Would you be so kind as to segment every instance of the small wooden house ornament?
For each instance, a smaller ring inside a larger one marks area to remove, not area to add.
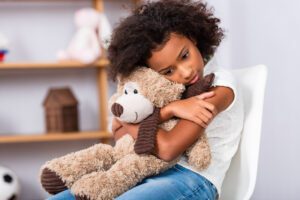
[[[47,132],[76,132],[79,130],[78,125],[78,102],[75,97],[70,88],[66,87],[67,88],[50,88],[46,97],[43,103],[44,108],[45,112],[46,122],[46,126]]]

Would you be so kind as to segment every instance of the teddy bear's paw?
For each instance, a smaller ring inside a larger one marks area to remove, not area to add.
[[[204,153],[198,158],[194,156],[190,156],[188,160],[188,163],[192,166],[196,168],[197,170],[201,171],[207,169],[211,162],[211,154],[209,153]]]
[[[52,171],[48,168],[44,168],[42,171],[41,176],[41,183],[43,187],[48,193],[52,194],[56,194],[67,189],[67,187],[66,185],[59,176],[59,175],[56,174],[56,172]]]
[[[194,146],[190,149],[189,148],[188,157],[188,163],[197,169],[201,171],[205,169],[210,165],[211,161],[211,153],[209,145],[205,134],[202,134],[201,138],[200,138]]]

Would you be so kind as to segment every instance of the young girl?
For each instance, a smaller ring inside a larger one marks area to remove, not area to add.
[[[181,119],[175,127],[169,132],[159,129],[157,135],[156,156],[167,161],[172,160],[181,154],[197,140],[201,134],[206,133],[209,141],[212,155],[211,163],[208,168],[202,171],[198,171],[188,164],[184,155],[179,163],[170,169],[156,176],[146,178],[134,188],[119,196],[116,200],[146,200],[157,199],[161,200],[182,199],[217,199],[221,193],[221,188],[224,177],[233,156],[237,149],[243,122],[243,108],[238,89],[231,74],[227,71],[214,69],[214,64],[210,60],[223,37],[223,31],[218,27],[219,19],[214,17],[211,10],[202,2],[193,2],[189,0],[162,0],[157,2],[147,3],[135,9],[133,13],[122,21],[114,31],[108,52],[111,63],[110,74],[115,81],[117,75],[127,76],[139,66],[147,66],[158,72],[170,80],[184,84],[188,87],[204,75],[211,72],[215,73],[214,87],[207,93],[187,99],[174,102],[163,108],[160,113],[161,121],[165,121],[175,116]],[[129,134],[136,139],[139,125],[122,123],[114,119],[112,129],[116,139],[120,138],[125,134]],[[64,191],[50,199],[75,199],[69,191]]]

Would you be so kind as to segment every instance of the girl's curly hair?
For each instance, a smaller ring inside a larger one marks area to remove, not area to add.
[[[197,46],[202,55],[204,62],[207,62],[214,53],[224,36],[223,31],[218,25],[220,21],[219,19],[213,16],[213,10],[208,8],[207,4],[202,2],[203,1],[194,2],[190,0],[161,0],[157,2],[149,2],[134,9],[131,15],[121,21],[119,25],[115,28],[111,38],[111,42],[108,48],[108,58],[111,64],[109,68],[109,74],[112,79],[115,80],[117,75],[127,76],[139,66],[147,66],[147,61],[151,56],[151,51],[166,43],[170,37],[170,33],[177,33],[197,42]]]

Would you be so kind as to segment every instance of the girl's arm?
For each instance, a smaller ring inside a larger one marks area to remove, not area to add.
[[[184,152],[188,148],[194,143],[196,142],[200,135],[204,133],[204,128],[192,122],[187,120],[181,119],[173,129],[168,132],[161,129],[158,130],[157,137],[157,141],[156,150],[155,154],[160,158],[166,161],[170,161],[174,159]],[[230,105],[234,98],[234,93],[230,88],[218,86],[212,89],[215,94],[214,96],[205,100],[206,101],[213,104],[215,107],[216,114],[226,109]],[[124,128],[135,138],[137,137],[138,125],[129,124],[123,123]]]
[[[178,101],[182,101],[181,102],[185,101],[185,104],[201,104],[202,102],[202,107],[207,109],[212,112],[212,111],[209,105],[204,102],[203,100],[214,96],[214,92],[212,91],[208,92],[206,92],[200,95],[190,98],[184,100],[179,100],[171,103],[168,105],[161,108],[160,113],[160,123],[164,122],[174,117],[181,117],[176,115],[175,109],[177,106]],[[199,110],[194,107],[192,112],[189,113],[189,116],[184,116],[180,118],[182,118],[191,120],[200,125],[203,125],[202,121],[198,120],[201,119],[197,116],[191,117],[193,114],[193,112],[198,112],[198,114],[200,113]],[[185,106],[182,102],[181,105],[182,107],[186,107]],[[177,110],[180,109],[179,107]]]
[[[214,106],[211,104],[204,101],[204,99],[210,98],[210,97],[214,96],[214,92],[210,91],[212,92],[207,92],[197,96],[183,100],[180,100],[172,103],[164,107],[160,110],[160,123],[161,123],[170,119],[175,116],[183,119],[187,119],[194,122],[198,124],[204,128],[206,128],[207,125],[211,120],[216,113],[214,111]],[[122,137],[123,135],[127,133],[127,132],[119,121],[115,118],[113,118],[112,126],[112,130],[115,141]],[[197,105],[192,107],[191,106],[187,109],[188,105]],[[185,111],[183,112],[179,112],[183,110]]]
[[[170,161],[174,159],[184,152],[188,148],[194,143],[196,142],[200,135],[204,133],[204,128],[192,122],[187,120],[181,119],[173,129],[168,133],[161,129],[158,131],[157,138],[157,144],[156,155],[163,160]],[[216,87],[212,89],[215,93],[215,96],[212,97],[205,100],[206,101],[213,104],[215,107],[216,114],[217,114],[226,109],[232,102],[234,98],[234,93],[230,88],[226,87]]]

